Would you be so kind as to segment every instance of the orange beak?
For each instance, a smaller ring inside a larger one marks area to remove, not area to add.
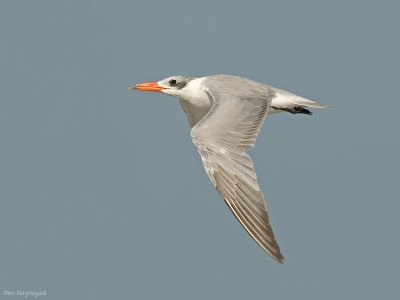
[[[157,84],[157,82],[144,82],[130,87],[127,89],[132,90],[149,91],[156,92],[160,92],[164,89],[167,89]]]

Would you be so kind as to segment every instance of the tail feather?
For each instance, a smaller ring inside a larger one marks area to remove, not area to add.
[[[276,89],[277,94],[275,100],[274,98],[274,102],[277,104],[281,104],[282,108],[283,107],[288,104],[295,106],[305,107],[318,108],[322,109],[323,108],[328,108],[329,106],[324,104],[318,103],[313,101],[296,95],[286,91],[278,89]]]
[[[324,104],[318,103],[304,98],[298,97],[297,97],[290,102],[294,104],[295,105],[308,107],[315,108],[319,108],[323,109],[324,108],[328,108],[329,106]]]

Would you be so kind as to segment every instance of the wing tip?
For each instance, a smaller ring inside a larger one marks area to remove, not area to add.
[[[281,264],[283,264],[285,259],[281,254],[279,256],[275,256],[271,255],[272,258],[277,262]]]
[[[256,240],[256,241],[266,253],[270,256],[277,262],[281,264],[283,264],[285,259],[283,255],[281,253],[279,247],[277,249],[273,249],[276,250],[273,252],[267,249],[260,243]]]

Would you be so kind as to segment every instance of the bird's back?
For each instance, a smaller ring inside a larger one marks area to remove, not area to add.
[[[207,88],[212,90],[213,92],[230,94],[236,97],[251,98],[260,98],[260,96],[263,98],[272,99],[275,95],[274,89],[266,84],[242,77],[238,76],[221,74],[219,75],[215,75],[207,76],[204,81],[204,85],[208,87]]]

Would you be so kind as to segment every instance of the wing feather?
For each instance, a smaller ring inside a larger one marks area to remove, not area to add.
[[[245,151],[254,146],[258,134],[274,96],[274,91],[267,86],[257,82],[234,76],[218,75],[209,80],[205,81],[206,92],[213,104],[209,112],[196,124],[191,133],[193,142],[198,149],[208,176],[233,213],[246,230],[263,249],[279,262],[283,262],[283,258],[271,227],[263,194],[259,187],[253,163],[250,157]]]

